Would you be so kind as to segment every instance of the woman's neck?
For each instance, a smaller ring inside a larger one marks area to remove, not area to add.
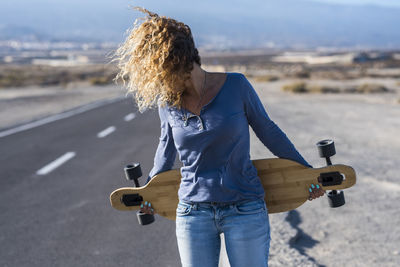
[[[205,79],[206,71],[201,68],[197,63],[193,63],[193,69],[191,72],[191,81],[192,85],[188,85],[184,94],[190,97],[194,97],[196,98],[200,97],[203,93],[204,88],[202,87],[206,86],[204,83]]]

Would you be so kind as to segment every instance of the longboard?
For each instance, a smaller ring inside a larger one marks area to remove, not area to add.
[[[356,173],[352,167],[345,165],[339,164],[318,168],[310,168],[291,160],[278,158],[273,158],[269,159],[260,159],[252,161],[257,170],[261,181],[265,191],[265,200],[269,213],[278,213],[292,210],[297,208],[306,202],[309,196],[308,188],[312,184],[320,184],[323,190],[337,190],[349,188],[356,183]],[[178,202],[178,191],[181,177],[179,169],[173,169],[154,176],[145,186],[139,187],[126,187],[118,189],[112,192],[110,196],[110,201],[113,208],[123,211],[135,210],[139,210],[141,202],[146,201],[150,202],[155,213],[175,221],[176,209]]]

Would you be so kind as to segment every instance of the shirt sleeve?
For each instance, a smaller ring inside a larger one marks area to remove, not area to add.
[[[280,158],[290,159],[308,167],[312,167],[299,153],[283,131],[270,119],[259,97],[253,87],[244,75],[242,74],[241,84],[243,91],[242,95],[244,102],[244,108],[249,123],[256,135],[265,146],[276,156]]]
[[[159,104],[158,109],[161,125],[161,132],[157,149],[155,154],[153,167],[150,172],[148,178],[147,176],[146,185],[150,181],[152,177],[159,173],[172,169],[173,164],[174,164],[177,152],[174,142],[171,127],[167,119],[165,112],[165,108],[161,108]]]

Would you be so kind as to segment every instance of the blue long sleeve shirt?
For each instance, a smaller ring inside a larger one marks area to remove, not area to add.
[[[154,165],[148,176],[147,182],[156,174],[171,169],[174,163],[177,152],[183,165],[180,170],[182,176],[178,195],[179,199],[186,201],[201,202],[209,201],[218,202],[231,202],[249,199],[264,198],[265,193],[256,169],[250,158],[250,147],[249,124],[261,142],[276,156],[293,160],[307,166],[311,167],[299,153],[283,131],[270,119],[254,88],[243,74],[234,72],[228,72],[224,83],[215,97],[201,109],[199,117],[184,108],[180,109],[170,106],[158,107],[161,124],[161,133],[154,159]]]

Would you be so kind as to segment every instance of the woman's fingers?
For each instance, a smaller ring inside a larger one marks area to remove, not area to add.
[[[309,188],[309,198],[308,198],[310,201],[314,199],[324,195],[325,194],[325,190],[323,190],[319,184],[311,184]]]
[[[150,202],[145,201],[144,205],[142,202],[141,206],[140,211],[147,214],[154,214],[154,209],[152,207]]]
[[[323,196],[325,193],[325,189],[324,191],[321,187],[319,190],[320,195],[319,193],[319,196]]]
[[[310,200],[315,199],[314,190],[311,188],[309,188],[309,198]]]
[[[325,190],[322,189],[318,183],[316,186],[316,188],[318,193],[318,197],[323,196],[325,194]]]

